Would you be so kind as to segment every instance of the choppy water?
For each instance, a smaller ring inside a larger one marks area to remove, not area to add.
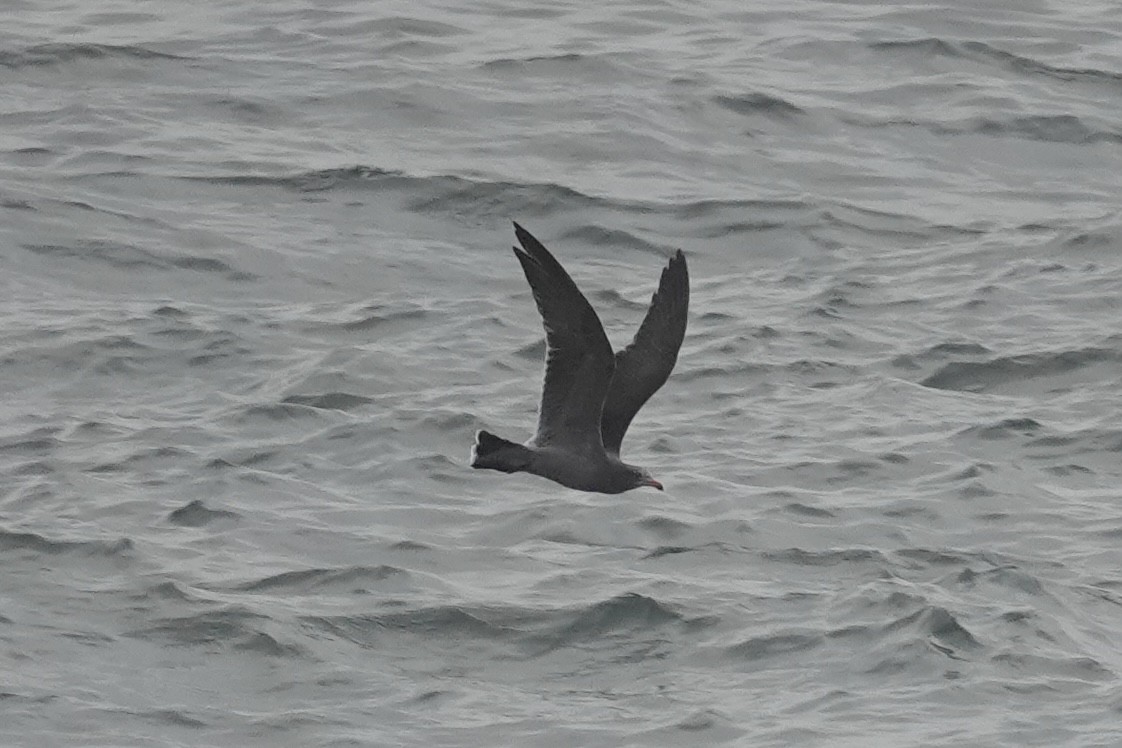
[[[12,745],[689,745],[1100,746],[1122,744],[1122,406],[1122,124],[1122,17],[1114,3],[917,4],[672,2],[427,4],[382,2],[58,3],[26,0],[9,9],[0,34],[0,721],[0,742]],[[575,493],[537,478],[470,471],[465,462],[475,428],[526,439],[535,419],[543,336],[523,277],[509,250],[512,218],[539,234],[584,287],[617,346],[630,338],[672,248],[688,252],[694,284],[690,326],[675,376],[641,413],[623,446],[669,489],[608,496]]]

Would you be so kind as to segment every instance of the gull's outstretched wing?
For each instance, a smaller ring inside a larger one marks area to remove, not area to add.
[[[542,244],[515,222],[515,232],[521,247],[513,247],[530,286],[546,332],[546,365],[537,432],[534,441],[537,446],[562,446],[580,449],[600,449],[601,415],[615,364],[611,348],[597,314],[564,269]]]
[[[634,416],[648,399],[664,384],[673,369],[685,333],[689,300],[689,284],[687,263],[680,249],[662,272],[660,283],[645,317],[632,342],[615,356],[615,368],[603,409],[601,429],[603,444],[607,452],[618,456],[623,438]]]

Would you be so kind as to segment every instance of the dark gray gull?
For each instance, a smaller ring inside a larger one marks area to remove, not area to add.
[[[536,435],[522,446],[485,431],[478,431],[471,452],[471,466],[510,473],[527,472],[547,478],[573,489],[614,494],[644,486],[664,489],[646,470],[620,461],[620,447],[627,429],[638,410],[664,384],[673,369],[685,333],[689,296],[686,259],[680,249],[669,261],[643,321],[631,344],[614,355],[598,316],[563,267],[535,237],[514,222],[515,233],[521,246],[513,248],[529,283],[546,332],[546,367]]]

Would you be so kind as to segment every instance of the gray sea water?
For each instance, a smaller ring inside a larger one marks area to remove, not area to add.
[[[1115,2],[618,2],[159,2],[17,0],[5,8],[0,45],[0,745],[139,746],[1122,746],[1122,13]],[[478,427],[521,441],[534,426],[543,351],[541,324],[514,256],[511,219],[541,236],[585,290],[617,347],[630,340],[671,251],[687,252],[694,286],[689,330],[674,376],[637,417],[623,448],[668,487],[610,496],[574,492],[535,477],[469,470],[466,455]]]

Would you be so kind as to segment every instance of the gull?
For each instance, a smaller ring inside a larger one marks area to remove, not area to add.
[[[620,445],[635,414],[668,378],[676,362],[686,329],[689,293],[686,258],[679,249],[665,267],[645,317],[630,345],[614,354],[596,312],[561,265],[540,242],[517,223],[513,224],[520,247],[512,247],[529,283],[546,333],[545,373],[536,434],[522,445],[481,430],[471,450],[471,467],[509,472],[529,472],[576,490],[614,494],[645,486],[664,489],[646,470],[621,461]]]

